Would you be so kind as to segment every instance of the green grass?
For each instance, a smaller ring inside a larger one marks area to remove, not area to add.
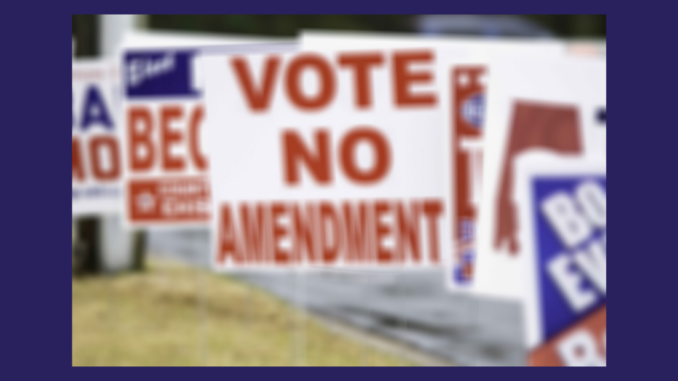
[[[295,347],[295,332],[304,331],[296,329],[298,311],[260,291],[232,279],[166,262],[150,262],[147,272],[120,275],[72,279],[72,361],[74,366],[282,366],[298,365],[319,366],[404,366],[412,364],[405,360],[380,352],[332,332],[310,317],[305,320],[305,351],[298,335]]]

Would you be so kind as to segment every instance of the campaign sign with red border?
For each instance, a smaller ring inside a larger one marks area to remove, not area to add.
[[[125,209],[126,221],[133,226],[168,226],[206,224],[210,217],[210,194],[207,173],[207,159],[200,143],[200,130],[205,116],[201,93],[196,86],[193,67],[198,51],[193,49],[129,49],[123,53],[124,81],[125,157],[126,170],[125,177],[126,196]]]

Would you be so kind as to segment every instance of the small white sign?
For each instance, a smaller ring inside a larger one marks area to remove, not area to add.
[[[121,127],[118,122],[118,103],[114,93],[115,73],[113,63],[105,61],[85,61],[73,60],[72,66],[72,215],[106,214],[119,212],[122,193],[121,181],[123,172],[121,160]]]

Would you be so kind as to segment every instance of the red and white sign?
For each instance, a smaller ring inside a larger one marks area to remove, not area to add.
[[[206,134],[209,146],[215,213],[213,217],[213,265],[218,270],[238,268],[270,268],[290,266],[366,267],[416,267],[441,265],[444,253],[450,250],[449,209],[445,185],[451,179],[443,167],[450,143],[443,138],[442,108],[437,91],[436,74],[437,55],[432,49],[311,52],[283,55],[211,56],[204,59],[208,116]]]
[[[457,292],[473,292],[475,267],[477,255],[476,244],[477,223],[482,187],[483,145],[485,110],[488,89],[492,86],[489,78],[488,63],[504,57],[558,57],[566,55],[566,45],[560,41],[510,40],[497,40],[469,37],[465,38],[441,36],[431,38],[393,34],[370,34],[331,32],[304,32],[301,39],[304,50],[329,49],[410,48],[425,47],[436,49],[440,58],[438,72],[441,100],[445,114],[446,139],[452,143],[446,170],[452,173],[452,181],[447,185],[450,198],[452,249],[445,277],[447,289]]]
[[[127,48],[123,50],[122,61],[124,69],[123,104],[125,147],[124,161],[126,169],[124,182],[126,190],[124,210],[127,224],[134,227],[187,227],[208,225],[211,217],[211,193],[208,175],[208,157],[204,144],[202,132],[206,113],[200,76],[199,63],[200,57],[211,52],[290,51],[294,46],[290,44],[271,45],[261,44],[233,44],[213,47],[171,48]],[[217,43],[217,41],[196,39],[192,45],[197,46]],[[135,39],[129,38],[128,43],[140,44]]]
[[[489,62],[500,60],[504,57],[520,57],[525,60],[534,57],[560,57],[564,54],[563,45],[522,42],[512,42],[504,44],[498,43],[489,45],[481,44],[466,44],[468,52],[466,60],[451,60],[441,68],[441,77],[445,79],[441,94],[449,106],[446,117],[452,143],[451,168],[453,179],[450,192],[453,198],[452,209],[453,252],[451,258],[449,270],[446,274],[446,283],[449,290],[457,292],[474,292],[474,283],[478,253],[477,244],[478,218],[480,213],[484,156],[484,142],[487,99],[494,86],[491,77]]]
[[[72,68],[72,214],[77,215],[115,213],[119,211],[122,194],[121,180],[122,176],[120,126],[117,119],[119,105],[114,95],[114,86],[116,73],[112,64],[105,61],[73,61]]]
[[[525,280],[523,265],[522,244],[519,239],[521,226],[518,222],[518,210],[513,199],[514,170],[515,162],[521,155],[539,150],[556,154],[586,157],[590,155],[604,155],[606,151],[605,109],[606,105],[606,61],[601,59],[579,58],[566,55],[560,58],[534,58],[505,57],[490,64],[490,79],[492,88],[489,93],[487,104],[484,143],[483,185],[477,244],[478,255],[474,291],[480,294],[501,298],[516,299],[522,298]]]
[[[195,83],[193,67],[196,53],[173,49],[125,49],[123,56],[123,107],[125,146],[125,212],[126,220],[130,226],[177,226],[206,225],[210,217],[210,192],[207,174],[208,164],[205,152],[200,142],[200,130],[203,126],[205,111],[201,94]]]

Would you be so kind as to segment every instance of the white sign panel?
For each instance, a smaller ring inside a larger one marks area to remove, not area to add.
[[[605,126],[606,88],[606,64],[604,60],[565,57],[558,59],[504,59],[492,62],[490,78],[492,88],[489,93],[485,136],[483,186],[478,236],[477,276],[474,288],[478,293],[490,296],[515,299],[521,297],[524,283],[521,270],[522,253],[519,237],[518,211],[513,201],[514,162],[521,154],[540,149],[559,154],[585,156],[596,154],[605,154],[606,138]]]
[[[476,260],[476,236],[482,186],[483,141],[486,98],[492,86],[488,74],[488,63],[506,57],[537,58],[566,56],[566,44],[556,40],[513,39],[506,40],[466,37],[450,37],[446,36],[426,37],[397,34],[373,34],[365,33],[305,31],[301,36],[303,50],[347,49],[414,48],[428,47],[436,49],[440,58],[438,72],[440,96],[445,114],[444,122],[445,138],[451,141],[451,150],[445,170],[451,172],[452,181],[447,184],[450,203],[452,250],[445,273],[445,282],[449,290],[457,292],[472,292]]]
[[[122,176],[120,126],[118,122],[118,101],[114,95],[114,82],[116,73],[112,64],[105,61],[73,61],[72,67],[72,215],[86,215],[119,212],[122,195],[121,182]]]
[[[207,106],[210,110],[206,134],[209,145],[215,212],[212,220],[214,232],[213,263],[218,270],[247,267],[268,268],[291,266],[358,267],[416,267],[441,265],[443,253],[450,251],[449,209],[445,187],[451,176],[443,169],[450,143],[444,137],[441,106],[436,84],[436,52],[430,49],[363,51],[311,52],[289,55],[255,55],[205,58]]]
[[[449,290],[456,292],[473,292],[477,257],[477,222],[480,214],[484,155],[484,143],[487,97],[494,87],[488,63],[512,57],[519,57],[523,59],[540,59],[544,57],[563,57],[563,46],[559,43],[508,42],[504,43],[473,43],[467,42],[463,44],[467,52],[465,60],[451,59],[441,66],[439,71],[441,80],[441,98],[445,100],[446,125],[452,144],[450,168],[454,180],[450,184],[451,205],[453,250],[445,276],[446,284]]]

